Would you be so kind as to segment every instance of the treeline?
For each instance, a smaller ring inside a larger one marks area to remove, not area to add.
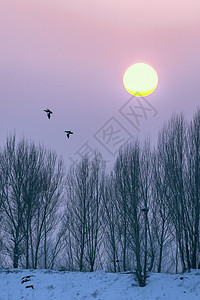
[[[63,179],[64,173],[62,160],[58,160],[56,154],[51,151],[46,151],[43,146],[38,146],[23,139],[17,143],[15,136],[8,136],[6,146],[0,151],[0,184],[1,224],[0,228],[1,240],[1,250],[0,255],[1,261],[1,265],[11,266],[14,268],[22,267],[23,268],[35,268],[39,267],[48,268],[53,268],[55,262],[56,254],[60,247],[59,243],[61,238],[59,231],[55,233],[55,228],[59,225],[60,219],[59,208],[61,204],[61,197],[63,189]]]
[[[0,218],[1,222],[0,261],[1,265],[17,268],[63,268],[68,270],[91,271],[98,269],[105,269],[113,272],[135,270],[140,286],[145,286],[148,271],[161,272],[176,272],[189,270],[193,268],[200,268],[200,233],[199,229],[200,221],[200,110],[198,109],[190,122],[186,122],[182,114],[173,116],[163,127],[159,133],[157,143],[153,148],[148,140],[142,146],[137,139],[120,150],[117,157],[112,170],[108,172],[104,161],[100,153],[96,152],[92,159],[85,157],[68,171],[65,170],[63,161],[53,152],[25,140],[16,143],[15,136],[8,136],[6,145],[0,152]]]

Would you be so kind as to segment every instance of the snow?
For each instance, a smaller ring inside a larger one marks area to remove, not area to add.
[[[44,270],[40,270],[0,269],[0,300],[18,300],[22,299],[27,300],[45,300],[49,299],[58,300],[72,300],[83,299],[112,300],[150,300],[167,299],[171,300],[175,299],[182,300],[189,299],[193,300],[200,299],[200,270],[193,270],[189,273],[181,274],[162,274],[150,273],[147,282],[147,286],[143,287],[138,287],[133,274],[113,273],[107,273],[103,271],[98,271],[91,273]],[[32,275],[29,282],[21,284],[22,277]],[[33,285],[35,289],[29,288],[25,288],[26,285]]]

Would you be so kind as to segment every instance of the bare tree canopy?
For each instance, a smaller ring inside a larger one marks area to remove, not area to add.
[[[97,258],[97,252],[100,246],[102,232],[101,225],[103,181],[105,168],[105,164],[100,154],[96,152],[94,157],[91,161],[86,155],[80,162],[80,163],[71,168],[71,169],[67,176],[66,185],[66,204],[65,223],[66,233],[67,257],[70,269],[78,268],[80,271],[87,270],[93,271],[94,269]]]
[[[29,268],[36,268],[38,263],[38,252],[45,233],[52,231],[53,226],[52,218],[55,216],[59,206],[59,200],[61,193],[61,185],[63,173],[62,160],[58,161],[56,154],[45,150],[44,147],[36,145],[23,139],[17,143],[15,136],[9,136],[6,145],[0,155],[0,175],[1,197],[4,212],[3,215],[4,222],[3,231],[7,233],[7,238],[5,245],[8,252],[13,261],[13,267],[16,268],[20,265]]]

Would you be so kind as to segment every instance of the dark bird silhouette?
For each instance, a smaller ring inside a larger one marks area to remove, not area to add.
[[[73,132],[69,130],[67,131],[65,131],[67,135],[68,139],[69,137],[70,136],[68,135],[73,134]]]
[[[22,280],[26,278],[28,279],[29,278],[34,275],[30,275],[22,277]]]
[[[51,110],[47,109],[45,110],[44,110],[47,114],[47,116],[50,120],[50,117],[53,112]]]
[[[24,287],[26,288],[30,288],[34,289],[33,285],[29,285],[29,286]]]
[[[25,283],[26,282],[30,281],[31,280],[26,278],[22,280],[21,284]]]

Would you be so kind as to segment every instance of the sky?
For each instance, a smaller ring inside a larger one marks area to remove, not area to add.
[[[174,112],[183,112],[187,120],[191,119],[199,104],[200,80],[200,20],[199,16],[200,4],[198,0],[165,1],[155,0],[120,0],[116,1],[94,0],[77,1],[59,0],[0,0],[0,146],[4,145],[8,134],[15,132],[18,138],[24,137],[54,150],[63,157],[68,165],[78,160],[87,152],[92,157],[94,150],[98,149],[109,163],[115,159],[120,146],[133,139],[138,138],[142,140],[148,137],[155,143],[158,131]],[[148,63],[158,72],[159,84],[155,91],[144,99],[132,97],[125,89],[122,81],[125,70],[131,65],[138,62]],[[47,119],[44,109],[50,108],[53,112],[51,120]],[[64,130],[70,130],[74,132],[68,140],[65,135]]]

